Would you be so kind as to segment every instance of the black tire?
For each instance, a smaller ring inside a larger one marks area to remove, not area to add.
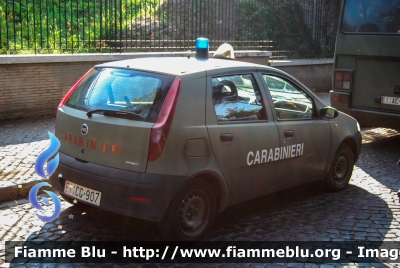
[[[186,185],[180,189],[171,202],[164,218],[162,222],[158,223],[159,230],[163,238],[168,241],[197,241],[207,233],[214,220],[216,212],[216,198],[215,191],[209,183],[202,179],[196,179],[191,181]]]
[[[354,156],[353,152],[351,148],[348,144],[344,143],[339,147],[333,159],[327,176],[325,180],[327,185],[328,189],[332,191],[336,191],[344,189],[348,184],[351,177],[354,166]]]

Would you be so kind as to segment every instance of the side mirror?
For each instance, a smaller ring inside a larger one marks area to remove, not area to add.
[[[325,107],[320,110],[321,117],[322,116],[328,118],[328,119],[332,119],[337,117],[339,113],[335,108],[329,107]]]

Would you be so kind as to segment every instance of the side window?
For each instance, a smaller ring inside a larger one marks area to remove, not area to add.
[[[316,113],[313,104],[312,98],[307,95],[304,91],[298,88],[291,83],[279,77],[270,75],[263,75],[264,78],[268,86],[268,88],[273,100],[274,106],[278,119],[279,120],[297,120],[312,119]]]
[[[267,120],[266,113],[259,89],[252,74],[245,74],[243,75],[234,75],[212,78],[213,92],[213,102],[218,122],[240,121],[245,120]]]

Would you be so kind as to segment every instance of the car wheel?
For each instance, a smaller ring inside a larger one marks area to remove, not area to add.
[[[344,143],[339,147],[334,157],[330,167],[329,172],[326,178],[326,183],[329,189],[333,191],[343,190],[348,184],[351,177],[354,165],[354,155],[352,150],[350,146]]]
[[[216,202],[214,189],[212,187],[209,183],[202,179],[196,179],[191,181],[177,193],[172,201],[164,218],[158,225],[161,234],[165,240],[172,241],[194,241],[200,239],[209,229],[215,217],[216,209]]]

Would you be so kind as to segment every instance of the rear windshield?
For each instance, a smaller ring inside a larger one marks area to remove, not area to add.
[[[138,121],[155,122],[166,95],[173,81],[174,77],[132,70],[109,68],[96,68],[84,79],[65,104],[66,106],[84,111],[90,111],[99,109],[132,113],[138,115]]]
[[[400,0],[347,0],[344,7],[342,26],[342,32],[355,33],[392,34],[400,34]]]

